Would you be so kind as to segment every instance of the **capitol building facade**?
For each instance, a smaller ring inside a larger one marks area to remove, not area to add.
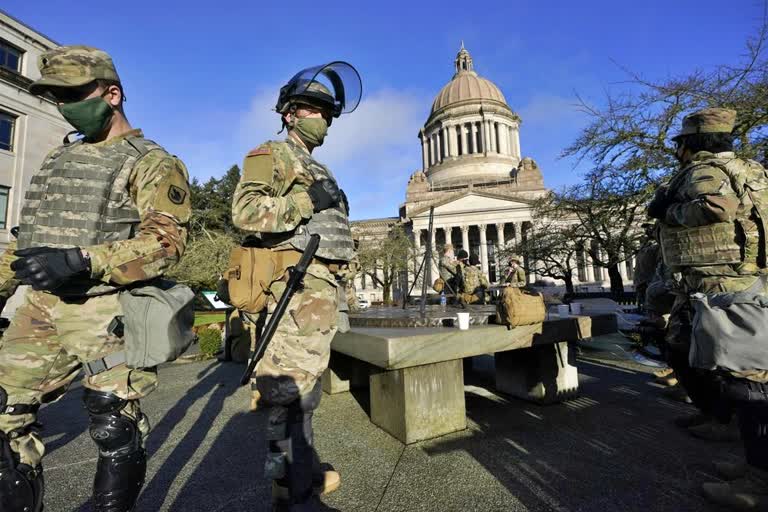
[[[498,282],[502,276],[504,250],[524,237],[532,235],[532,202],[548,193],[541,170],[532,158],[522,156],[520,141],[521,118],[510,108],[498,86],[475,73],[472,55],[462,46],[454,62],[455,74],[435,97],[428,119],[417,135],[421,144],[422,168],[411,175],[398,217],[354,221],[351,228],[362,246],[385,237],[390,229],[400,222],[410,235],[417,251],[423,254],[428,241],[430,210],[434,207],[432,245],[436,255],[444,244],[451,243],[456,249],[465,248],[479,264],[491,283]],[[600,290],[607,286],[607,270],[594,265],[585,251],[579,257],[579,269],[573,280],[579,289]],[[373,302],[382,300],[382,287],[369,275],[359,275],[355,282],[358,295]],[[537,275],[537,262],[525,260],[529,283],[556,285],[561,283]],[[625,281],[631,282],[634,261],[630,259],[618,267]],[[395,296],[402,294],[413,281],[414,273],[410,270],[407,284],[403,278],[395,286]],[[437,276],[437,268],[432,264],[431,277]]]

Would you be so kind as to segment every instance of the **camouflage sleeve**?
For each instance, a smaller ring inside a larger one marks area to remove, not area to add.
[[[245,158],[241,180],[236,187],[232,209],[233,224],[243,230],[257,232],[274,233],[293,231],[302,221],[311,217],[313,213],[312,201],[305,191],[294,191],[295,174],[291,172],[290,166],[267,144],[250,152]]]
[[[180,259],[184,251],[187,239],[187,227],[191,214],[190,194],[187,170],[181,161],[162,151],[149,152],[136,164],[129,181],[130,196],[137,206],[141,220],[135,238],[84,248],[90,254],[93,278],[118,284],[125,284],[152,279],[161,275]]]
[[[669,224],[693,227],[722,222],[732,221],[735,217],[739,202],[739,198],[731,186],[729,177],[720,169],[716,167],[702,165],[692,170],[683,185],[674,195],[673,202],[666,211],[665,221]]]
[[[13,253],[17,247],[16,241],[12,241],[0,257],[0,304],[4,304],[16,290],[20,283],[18,280],[14,279],[14,273],[10,267],[11,263],[17,258]]]

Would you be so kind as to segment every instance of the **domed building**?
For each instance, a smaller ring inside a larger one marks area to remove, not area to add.
[[[521,118],[508,104],[501,90],[491,81],[477,74],[470,52],[462,45],[454,61],[454,73],[451,79],[436,95],[426,122],[417,134],[421,144],[422,168],[411,174],[407,187],[405,202],[400,206],[399,217],[353,221],[353,231],[361,243],[371,243],[384,236],[396,224],[401,223],[411,235],[416,247],[424,250],[427,244],[430,210],[434,208],[432,245],[439,260],[438,250],[450,242],[456,250],[465,248],[481,265],[483,271],[492,283],[500,281],[503,266],[499,254],[508,243],[526,237],[532,225],[532,202],[547,193],[541,170],[533,158],[522,156],[520,137]],[[573,279],[577,283],[603,281],[602,270],[588,262],[588,255],[582,253],[580,274]],[[376,280],[363,278],[356,281],[357,289],[364,298],[373,301],[381,300],[381,288],[377,287]],[[529,282],[539,280],[536,261],[525,261]],[[430,279],[438,275],[433,263]],[[398,283],[399,291],[406,288],[406,283]]]
[[[451,242],[456,248],[463,248],[475,256],[491,281],[498,281],[498,253],[508,241],[521,237],[531,224],[531,201],[547,193],[541,171],[533,159],[522,156],[520,141],[521,118],[508,104],[501,90],[491,81],[478,75],[470,54],[463,44],[454,61],[454,75],[435,97],[429,116],[418,135],[422,148],[422,169],[411,175],[406,193],[406,201],[400,212],[401,220],[409,225],[417,246],[425,246],[430,210],[434,206],[435,247]]]

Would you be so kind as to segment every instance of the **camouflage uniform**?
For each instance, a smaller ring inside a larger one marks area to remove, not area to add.
[[[133,130],[101,142],[79,141],[61,146],[50,153],[35,176],[26,195],[19,235],[19,247],[73,247],[72,240],[97,240],[103,243],[80,247],[90,255],[92,273],[74,279],[52,292],[30,290],[16,312],[0,346],[0,386],[7,394],[7,404],[22,405],[23,413],[0,414],[0,431],[9,436],[12,450],[20,455],[20,462],[34,468],[39,467],[44,450],[40,437],[28,428],[35,422],[38,405],[57,399],[64,393],[85,364],[98,361],[123,351],[123,339],[107,332],[110,321],[122,314],[116,292],[126,285],[159,277],[182,256],[187,238],[186,225],[191,214],[187,170],[179,160],[144,138],[140,130]],[[88,372],[82,383],[88,389],[125,401],[120,414],[135,421],[142,432],[146,433],[147,423],[140,411],[138,399],[147,395],[157,387],[156,369],[129,369],[123,362],[100,372]],[[44,86],[63,67],[76,70],[76,77],[99,75],[98,66],[112,66],[105,53],[86,47],[63,47],[44,54],[41,63]],[[7,292],[17,285],[9,266],[14,259],[11,246],[0,260],[1,289]],[[126,215],[121,219],[123,230],[104,235],[98,226],[109,227],[110,215]],[[110,186],[94,181],[94,176],[108,176],[112,172]],[[82,205],[83,197],[100,187],[102,191]],[[95,503],[96,510],[100,510],[106,503]],[[136,148],[150,148],[144,153]]]
[[[339,307],[339,282],[349,260],[353,259],[354,253],[351,245],[340,253],[348,255],[346,260],[318,258],[309,266],[302,290],[295,293],[263,357],[257,364],[251,386],[260,398],[259,404],[270,407],[268,438],[271,442],[265,473],[267,477],[284,483],[291,461],[286,461],[289,450],[284,443],[297,420],[309,427],[309,441],[311,445],[311,411],[318,406],[320,398],[319,380],[328,365],[331,342],[337,330],[337,314]],[[315,214],[307,188],[321,174],[334,179],[329,170],[315,161],[304,147],[289,138],[284,142],[268,142],[249,153],[244,162],[242,178],[235,191],[232,213],[234,224],[239,228],[259,236],[263,242],[279,250],[292,250],[285,240],[309,222]],[[284,290],[284,281],[272,285],[275,301],[271,301],[270,313]],[[308,418],[296,418],[297,406]],[[349,231],[348,220],[345,212],[343,218]],[[323,251],[324,241],[318,254]]]
[[[504,283],[508,284],[513,287],[524,287],[527,285],[525,270],[519,265],[513,269],[510,269],[509,273],[505,277]]]
[[[743,291],[749,289],[765,293],[765,285],[758,281],[761,267],[765,267],[757,248],[760,237],[755,220],[748,208],[744,207],[740,193],[745,179],[754,175],[762,176],[763,185],[768,186],[765,172],[757,162],[737,158],[733,152],[714,153],[699,151],[672,177],[666,190],[660,190],[648,210],[657,202],[664,201],[666,206],[658,217],[661,223],[661,247],[665,265],[669,267],[675,294],[667,334],[670,362],[679,380],[697,407],[724,423],[730,420],[732,403],[722,395],[723,386],[728,385],[729,379],[705,370],[692,369],[688,364],[691,330],[692,311],[689,295],[696,292],[707,294]],[[763,438],[768,422],[768,411],[764,407],[758,415],[741,415],[742,431],[748,463],[768,471],[768,439]],[[706,109],[684,118],[682,135],[697,133],[731,133],[737,113],[724,109]],[[761,370],[731,373],[731,383],[747,386],[768,382],[768,372]],[[766,424],[760,430],[754,422]],[[756,445],[758,453],[749,453]]]
[[[461,299],[464,303],[471,304],[482,300],[483,293],[479,289],[487,289],[490,285],[486,277],[481,270],[475,266],[459,263],[463,279],[463,286],[461,295]]]

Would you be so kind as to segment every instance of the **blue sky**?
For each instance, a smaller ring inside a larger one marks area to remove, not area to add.
[[[694,0],[627,2],[583,0],[576,2],[467,1],[313,2],[162,0],[109,3],[101,1],[3,0],[3,10],[63,44],[89,44],[111,52],[126,88],[128,115],[133,124],[184,160],[193,176],[202,179],[219,175],[265,139],[278,137],[279,119],[272,111],[279,87],[301,68],[333,60],[346,60],[356,65],[363,79],[364,100],[357,111],[334,122],[325,146],[316,151],[317,158],[330,166],[349,195],[353,219],[396,216],[410,174],[421,167],[421,150],[416,134],[426,120],[433,98],[452,76],[454,58],[462,39],[473,57],[476,72],[498,84],[512,109],[522,115],[521,150],[541,165],[547,187],[556,188],[579,180],[572,161],[558,159],[559,152],[575,138],[587,120],[574,107],[576,93],[599,105],[606,90],[620,91],[626,76],[615,63],[653,79],[738,60],[747,35],[755,32],[763,7],[757,0],[725,2]]]

